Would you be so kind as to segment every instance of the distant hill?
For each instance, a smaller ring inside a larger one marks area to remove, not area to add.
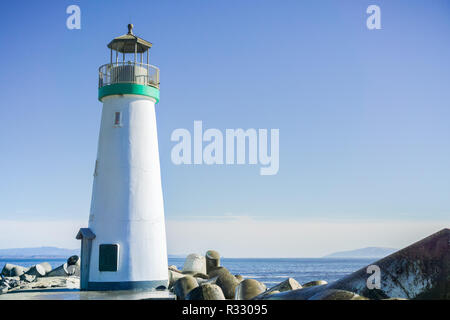
[[[53,257],[57,258],[61,257],[66,258],[72,255],[80,255],[80,249],[69,249],[53,247],[37,247],[33,248],[18,248],[4,249],[0,249],[0,258],[22,258],[45,257]]]
[[[382,258],[391,254],[399,250],[394,248],[376,247],[367,247],[364,248],[353,250],[336,252],[325,256],[325,258]]]

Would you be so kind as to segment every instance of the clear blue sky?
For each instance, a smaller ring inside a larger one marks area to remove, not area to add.
[[[161,100],[157,107],[158,131],[166,217],[173,220],[229,214],[273,218],[361,219],[450,220],[450,1],[255,1],[17,1],[4,4],[0,16],[1,69],[0,132],[0,220],[88,219],[102,103],[97,100],[97,68],[109,60],[108,41],[127,32],[126,25],[132,21],[136,34],[152,42],[151,63],[161,68]],[[193,120],[202,120],[204,128],[278,128],[280,132],[280,170],[276,176],[259,176],[259,166],[177,166],[171,163],[170,152],[175,143],[169,140],[175,128],[193,129]],[[382,30],[366,29],[366,8],[370,3],[381,6]],[[81,9],[81,30],[67,30],[66,6],[77,3]]]

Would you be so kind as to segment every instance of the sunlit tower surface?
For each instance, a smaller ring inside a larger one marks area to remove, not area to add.
[[[133,25],[128,25],[128,33],[112,40],[108,45],[110,52],[110,62],[99,67],[99,81],[98,98],[103,104],[97,156],[95,164],[89,227],[80,229],[77,238],[82,240],[81,265],[81,290],[122,290],[127,289],[168,287],[168,274],[166,240],[155,109],[155,105],[159,100],[159,69],[149,64],[149,50],[153,44],[138,37],[133,34]]]

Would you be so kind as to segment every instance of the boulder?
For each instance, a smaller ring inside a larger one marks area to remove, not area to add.
[[[180,272],[181,273],[180,269],[179,271],[178,268],[174,265],[172,265],[168,267],[168,269],[176,272]]]
[[[6,263],[3,268],[1,274],[4,276],[9,277],[11,274],[12,269],[16,266],[15,265],[7,263]]]
[[[9,281],[5,279],[2,279],[1,283],[0,281],[0,286],[5,286],[9,288],[10,288]]]
[[[12,278],[10,278],[2,284],[5,285],[7,285],[10,289],[18,287],[20,284],[21,283],[20,278],[16,277]]]
[[[236,276],[235,274],[236,279],[240,282],[242,282],[244,279],[245,278],[241,275],[237,274]]]
[[[258,296],[253,299],[258,300],[307,300],[315,294],[323,290],[323,286],[313,286],[315,287],[301,288],[299,289],[286,291],[278,293],[272,292],[267,292],[270,294],[263,294]]]
[[[8,286],[2,285],[0,287],[0,294],[4,294],[8,292],[9,288]]]
[[[208,276],[211,278],[218,276],[224,273],[229,273],[229,270],[226,268],[222,266],[220,266],[212,269],[208,272]]]
[[[218,276],[215,277],[207,279],[199,278],[195,277],[196,280],[199,285],[208,283],[213,284],[215,284],[218,278]]]
[[[37,277],[42,277],[46,275],[47,274],[46,270],[48,270],[48,266],[44,264],[37,264],[33,266],[25,273],[28,275],[34,276]],[[51,272],[51,268],[50,266],[50,270]]]
[[[193,275],[194,277],[199,278],[205,279],[209,279],[209,276],[206,274],[201,273],[197,273]]]
[[[170,269],[168,271],[168,277],[169,283],[168,287],[171,288],[172,288],[173,284],[178,280],[188,275],[183,274],[179,271],[175,271]]]
[[[303,287],[293,278],[289,278],[284,281],[272,287],[268,290],[264,292],[260,295],[254,298],[259,299],[262,295],[266,295],[280,292],[284,292],[294,290],[300,289]]]
[[[24,273],[29,269],[18,265],[17,265],[6,263],[3,268],[1,274],[2,275],[8,277],[19,276]]]
[[[20,280],[28,283],[33,282],[35,280],[36,276],[34,275],[26,274],[26,273],[20,276]]]
[[[220,254],[216,251],[212,250],[208,250],[205,255],[206,261],[206,273],[209,273],[211,269],[212,270],[220,266]]]
[[[367,282],[370,275],[367,271],[367,266],[333,283],[327,285],[327,288],[346,290],[353,292],[371,299],[383,299],[394,297],[408,299],[450,299],[450,256],[450,229],[446,228],[388,256],[371,264],[379,267],[380,271],[380,289],[368,289]]]
[[[190,276],[191,275],[186,275],[185,277],[181,278],[174,283],[173,286],[173,290],[178,300],[185,300],[186,295],[193,289],[199,286],[198,285],[198,284],[194,277]]]
[[[182,271],[182,273],[187,274],[195,274],[199,273],[206,274],[206,264],[205,257],[202,256],[198,254],[192,253],[194,254],[189,254],[186,258]]]
[[[45,262],[43,262],[39,264],[44,268],[44,269],[46,273],[46,274],[50,272],[51,270],[52,272],[52,268],[50,264],[51,263]]]
[[[21,266],[14,266],[10,272],[10,276],[17,276],[19,277],[27,271],[27,269]]]
[[[324,285],[328,284],[328,282],[324,280],[319,280],[315,281],[311,281],[304,284],[301,286],[304,288],[315,286]]]
[[[370,276],[367,272],[369,265],[330,284],[320,285],[263,296],[257,298],[271,300],[306,300],[322,291],[333,289],[347,291],[371,299],[386,299],[393,297],[407,299],[450,299],[450,257],[450,229],[446,228],[440,231],[386,257],[371,264],[377,266],[380,270],[380,289],[369,289],[367,285]],[[341,293],[339,297],[345,296]],[[316,298],[323,296],[317,295]]]
[[[66,277],[72,275],[73,275],[75,270],[73,266],[69,267],[66,262],[58,267],[50,271],[47,275],[49,277]]]
[[[70,276],[78,276],[79,278],[80,274],[80,266],[76,264],[74,265],[68,265],[67,267],[67,271]]]
[[[235,295],[235,292],[236,288],[239,284],[239,282],[234,275],[232,275],[226,268],[222,268],[218,275],[217,279],[215,283],[221,288],[224,295],[226,299],[233,299]]]
[[[258,281],[253,279],[246,279],[241,282],[237,286],[235,291],[235,295],[234,299],[237,300],[249,300],[257,296],[265,291],[265,287]]]
[[[195,288],[188,293],[186,297],[186,300],[225,300],[225,297],[223,293],[221,288],[218,285],[210,283],[205,283]]]
[[[268,291],[278,291],[283,292],[293,290],[300,289],[303,287],[293,278],[289,278],[275,286],[270,288]]]
[[[67,263],[69,266],[74,265],[80,266],[80,259],[78,255],[74,255],[72,256],[67,259]]]

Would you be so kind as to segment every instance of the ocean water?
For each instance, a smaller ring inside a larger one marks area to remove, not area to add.
[[[333,258],[334,259],[321,258],[221,258],[221,264],[227,268],[234,274],[240,274],[245,278],[253,278],[266,284],[266,286],[270,287],[284,280],[289,277],[296,279],[301,284],[315,280],[324,280],[332,282],[361,268],[372,263],[378,259],[343,259]],[[41,262],[47,261],[54,268],[66,262],[66,259],[0,259],[0,267],[3,268],[4,263],[10,263],[28,267]],[[181,270],[185,260],[184,258],[168,258],[169,265],[174,265]]]
[[[287,278],[292,277],[301,284],[315,280],[324,280],[330,283],[364,267],[379,259],[368,259],[306,258],[221,258],[221,265],[227,268],[233,274],[239,274],[246,278],[251,278],[264,283],[268,288],[279,283]],[[175,265],[181,270],[184,263],[184,258],[173,258],[169,260],[169,265]]]

